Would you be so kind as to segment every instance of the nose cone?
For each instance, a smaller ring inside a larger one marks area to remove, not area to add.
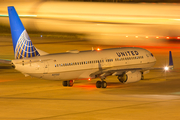
[[[156,58],[154,56],[153,58],[156,63]]]
[[[156,58],[154,56],[154,66],[156,62]]]
[[[149,62],[154,62],[155,64],[156,60],[155,56],[149,51],[147,49],[145,53]]]

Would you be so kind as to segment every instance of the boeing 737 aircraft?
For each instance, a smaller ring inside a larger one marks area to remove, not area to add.
[[[9,19],[11,31],[14,50],[15,60],[12,60],[11,63],[15,68],[17,70],[21,72],[26,76],[31,76],[51,80],[63,80],[63,86],[73,86],[73,80],[83,79],[87,80],[95,78],[99,78],[102,80],[96,82],[96,88],[106,88],[107,84],[105,80],[106,77],[112,75],[118,76],[118,80],[123,83],[136,82],[143,79],[143,75],[149,71],[152,67],[155,64],[156,60],[152,53],[145,49],[132,47],[122,48],[105,49],[98,51],[94,50],[86,51],[70,51],[63,53],[53,54],[49,54],[39,50],[35,48],[30,39],[16,11],[14,7],[10,6],[8,9]],[[168,67],[172,68],[173,64],[171,52],[170,51],[169,63]]]

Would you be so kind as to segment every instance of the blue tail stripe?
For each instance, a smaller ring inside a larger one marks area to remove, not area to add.
[[[16,11],[14,7],[13,6],[9,6],[8,9],[9,19],[11,31],[12,38],[13,42],[14,52],[15,52],[16,45],[19,38],[22,33],[25,29]]]

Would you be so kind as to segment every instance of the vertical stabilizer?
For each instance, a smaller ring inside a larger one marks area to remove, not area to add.
[[[11,31],[13,45],[14,51],[15,59],[27,58],[37,56],[41,55],[39,53],[33,45],[20,19],[14,7],[15,6],[9,6],[8,9],[9,19]]]

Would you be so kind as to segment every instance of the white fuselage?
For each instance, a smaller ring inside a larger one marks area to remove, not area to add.
[[[147,69],[151,67],[155,64],[156,60],[154,56],[147,50],[140,48],[135,48],[132,47],[128,48],[120,48],[106,49],[99,51],[93,50],[95,51],[79,51],[81,52],[75,51],[70,52],[55,54],[51,54],[47,55],[21,59],[13,60],[12,61],[15,66],[15,70],[16,69],[26,75],[28,75],[40,78],[52,80],[66,80],[87,79],[93,78],[100,77],[96,75],[101,75],[105,73],[108,75],[116,75],[121,74],[123,73],[118,73],[116,72],[121,70],[125,71],[127,68],[127,71],[135,69],[137,70],[139,68],[140,70]]]

